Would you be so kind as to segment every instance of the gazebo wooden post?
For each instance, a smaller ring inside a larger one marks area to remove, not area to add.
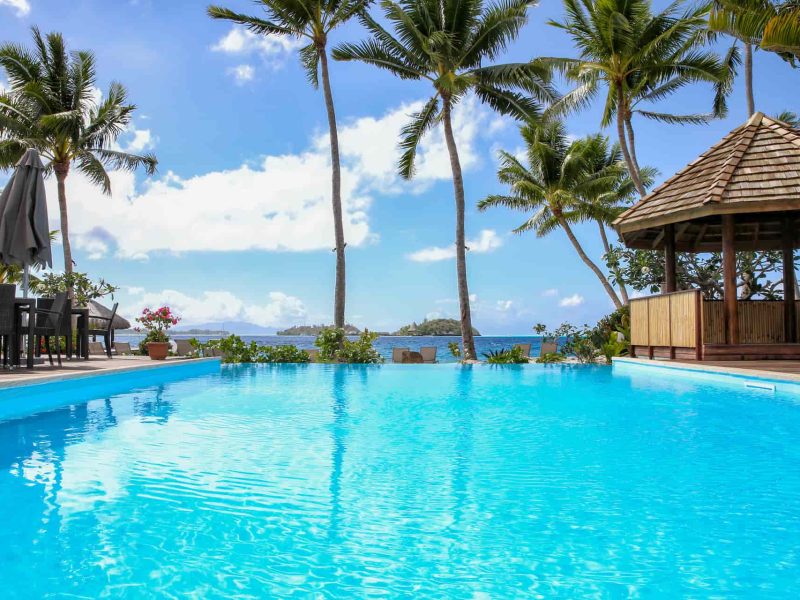
[[[664,233],[665,276],[665,292],[668,293],[677,291],[676,272],[675,230],[674,224],[669,224],[665,226]]]
[[[784,339],[786,343],[797,343],[797,338],[795,291],[796,287],[796,278],[794,262],[794,234],[791,217],[787,214],[783,216],[782,225],[783,283],[784,291]]]
[[[737,295],[735,239],[735,223],[733,214],[722,215],[722,239],[723,269],[724,315],[726,339],[726,344],[739,344],[739,327]]]

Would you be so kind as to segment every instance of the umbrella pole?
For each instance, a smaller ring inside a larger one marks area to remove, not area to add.
[[[22,283],[23,293],[23,298],[27,298],[29,291],[29,266],[25,265],[23,268],[23,279]]]

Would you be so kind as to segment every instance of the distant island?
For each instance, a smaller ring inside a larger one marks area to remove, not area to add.
[[[293,326],[283,330],[278,331],[276,335],[285,336],[317,336],[324,329],[333,327],[333,325],[305,325],[301,326]],[[350,324],[345,324],[345,335],[357,335],[362,332],[356,327]]]
[[[231,334],[227,331],[223,330],[219,330],[196,328],[190,329],[178,329],[172,331],[176,335],[192,335],[215,336],[223,336],[227,337]]]
[[[457,336],[461,335],[461,328],[460,321],[453,319],[426,319],[421,323],[414,323],[402,327],[391,335],[399,336]],[[473,335],[480,336],[479,330],[472,328]]]

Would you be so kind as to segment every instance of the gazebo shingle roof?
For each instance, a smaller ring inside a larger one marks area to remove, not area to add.
[[[743,125],[737,128],[683,169],[659,186],[618,218],[614,224],[628,247],[657,248],[664,225],[679,224],[678,249],[696,251],[715,250],[720,238],[719,216],[723,214],[741,214],[742,218],[737,218],[737,244],[755,248],[769,249],[778,242],[780,215],[787,211],[800,211],[800,132],[781,122],[757,113]]]

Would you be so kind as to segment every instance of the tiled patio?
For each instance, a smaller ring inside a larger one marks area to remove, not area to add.
[[[100,374],[123,372],[140,369],[151,368],[163,368],[190,361],[209,361],[220,360],[215,358],[199,359],[189,359],[178,357],[170,357],[163,361],[153,361],[149,357],[139,356],[120,356],[109,359],[104,356],[93,356],[88,360],[64,360],[61,369],[56,365],[51,367],[47,361],[42,364],[37,364],[33,369],[19,368],[12,370],[0,369],[0,389],[35,383],[39,383],[84,377]]]

